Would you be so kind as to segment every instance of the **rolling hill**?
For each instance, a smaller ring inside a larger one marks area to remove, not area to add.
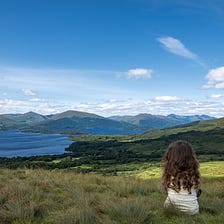
[[[20,114],[4,114],[3,116],[14,121],[14,122],[18,123],[22,125],[23,124],[27,124],[36,123],[49,119],[45,116],[37,113],[31,112],[26,112],[28,113]]]
[[[197,115],[187,116],[183,116],[172,114],[165,116],[161,115],[143,114],[139,114],[135,116],[113,116],[108,118],[118,121],[122,121],[137,125],[143,127],[148,127],[158,129],[170,127],[178,125],[190,123],[194,121],[216,119],[215,118],[207,115]]]
[[[6,117],[7,116],[0,115],[0,130],[13,129],[17,126],[17,123],[13,120]]]

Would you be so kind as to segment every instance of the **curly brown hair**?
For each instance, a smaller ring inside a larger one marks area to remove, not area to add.
[[[179,140],[170,144],[167,149],[162,159],[163,174],[162,177],[162,185],[165,191],[169,188],[171,188],[177,192],[179,192],[181,188],[186,189],[190,193],[193,186],[196,190],[200,188],[200,182],[199,163],[197,159],[196,160],[196,155],[191,144],[186,141]]]

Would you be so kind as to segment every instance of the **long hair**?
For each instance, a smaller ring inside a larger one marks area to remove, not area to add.
[[[162,185],[165,191],[169,188],[173,189],[177,192],[179,192],[181,188],[187,189],[190,194],[191,188],[200,189],[200,182],[199,163],[196,158],[196,155],[190,143],[180,140],[170,144],[167,149],[162,159],[162,166],[163,170],[162,181]]]

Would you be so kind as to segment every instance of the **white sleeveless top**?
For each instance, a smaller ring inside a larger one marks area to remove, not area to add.
[[[177,209],[190,215],[198,214],[199,212],[199,207],[198,203],[196,190],[194,189],[191,190],[191,193],[188,192],[188,190],[181,189],[178,193],[174,190],[170,188],[168,188],[168,195],[164,203],[164,206],[167,207],[170,205],[172,205]]]

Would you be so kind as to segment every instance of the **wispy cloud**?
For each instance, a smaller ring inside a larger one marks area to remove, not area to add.
[[[31,89],[21,89],[22,93],[26,96],[36,96],[36,92],[35,94]]]
[[[127,79],[137,79],[135,80],[142,79],[150,79],[152,76],[153,71],[152,69],[140,68],[134,68],[136,69],[131,69],[126,72],[117,72],[116,75],[118,78],[125,77]]]
[[[5,92],[1,93],[0,92],[0,97],[3,97],[7,96],[7,93]]]
[[[223,67],[219,67],[214,69],[211,69],[208,73],[205,78],[207,81],[207,82],[204,86],[203,84],[203,88],[208,89],[212,89],[210,88],[217,89],[224,89],[224,65]]]
[[[171,101],[175,101],[180,100],[180,98],[176,96],[157,96],[159,97],[155,97],[154,100],[157,101],[165,101],[163,102]]]
[[[209,97],[213,99],[219,99],[224,98],[224,94],[211,94]]]
[[[13,100],[16,102],[21,102],[26,104],[25,109],[30,108],[29,110],[41,111],[41,110],[45,111],[42,106],[44,103],[48,105],[47,107],[56,112],[67,109],[71,109],[72,105],[84,105],[82,102],[92,103],[98,101],[104,101],[112,97],[117,98],[135,96],[138,94],[143,94],[144,90],[134,86],[131,89],[124,80],[117,80],[115,76],[115,71],[102,71],[84,70],[68,69],[46,68],[28,68],[6,67],[0,67],[0,90],[9,94],[5,97],[0,95],[2,99],[7,98],[1,105],[0,110],[0,114],[7,110],[8,112],[11,105],[8,100],[9,99]],[[151,69],[133,69],[122,73],[126,79],[128,74],[133,79],[151,78]],[[21,111],[22,106],[17,110]],[[19,112],[16,110],[10,110],[12,111]],[[64,105],[69,105],[68,107]]]
[[[34,68],[0,67],[0,90],[9,93],[10,91],[10,96],[14,95],[13,96],[18,99],[21,96],[16,96],[16,93],[18,93],[35,98],[50,98],[68,100],[76,100],[82,101],[86,99],[96,98],[100,96],[100,98],[112,94],[118,94],[123,90],[120,90],[116,87],[110,88],[112,84],[113,79],[116,80],[114,76],[114,71],[107,71],[85,70],[71,69],[49,68]],[[105,80],[105,75],[107,77]]]
[[[35,102],[45,102],[46,100],[42,98],[34,97],[36,98],[32,98],[28,101]]]
[[[161,43],[164,48],[171,53],[179,56],[187,58],[193,60],[201,65],[203,65],[202,61],[201,63],[198,56],[187,48],[185,46],[181,41],[175,38],[168,36],[166,37],[161,37],[157,38],[157,41]]]

